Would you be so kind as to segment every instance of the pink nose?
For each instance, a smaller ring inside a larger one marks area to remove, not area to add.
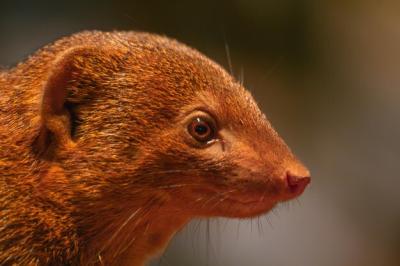
[[[310,182],[311,178],[308,176],[298,176],[294,175],[289,172],[287,174],[287,184],[289,189],[291,193],[298,194],[303,192],[306,187]]]

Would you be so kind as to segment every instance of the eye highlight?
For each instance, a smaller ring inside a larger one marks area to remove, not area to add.
[[[214,122],[210,119],[204,117],[198,116],[191,120],[191,121],[188,126],[188,131],[193,138],[197,141],[203,144],[205,144],[212,140],[216,138],[216,127]]]

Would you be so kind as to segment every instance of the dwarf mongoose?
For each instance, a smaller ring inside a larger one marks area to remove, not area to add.
[[[136,32],[93,32],[79,33],[59,40],[45,47],[14,68],[0,72],[0,265],[143,265],[148,259],[162,251],[174,234],[193,218],[221,216],[230,217],[254,217],[267,212],[279,202],[293,199],[301,194],[310,180],[308,170],[298,161],[261,112],[250,94],[230,75],[218,65],[197,51],[174,40],[156,35]]]

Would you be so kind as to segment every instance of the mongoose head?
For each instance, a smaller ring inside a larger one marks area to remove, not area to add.
[[[195,50],[173,40],[152,34],[128,32],[84,32],[60,40],[42,49],[25,62],[1,75],[1,79],[13,90],[5,91],[10,102],[11,126],[18,131],[12,147],[22,147],[24,161],[29,167],[26,177],[17,179],[29,190],[24,192],[40,206],[41,212],[28,212],[34,219],[40,213],[41,224],[36,228],[26,222],[32,236],[26,247],[35,246],[37,250],[35,259],[42,262],[79,260],[83,264],[116,262],[117,257],[132,265],[139,265],[167,243],[171,236],[192,218],[220,216],[231,217],[253,217],[267,212],[279,202],[288,200],[300,195],[310,181],[309,172],[295,157],[267,120],[248,91],[221,67]],[[44,240],[35,240],[35,235],[42,235]],[[59,241],[56,247],[53,243],[56,235]],[[17,256],[34,256],[31,252]],[[52,250],[53,258],[49,258],[48,250]]]
[[[259,215],[271,209],[276,203],[291,199],[301,194],[310,180],[308,170],[299,162],[262,113],[250,93],[221,67],[198,52],[176,41],[163,37],[141,33],[84,33],[57,43],[43,52],[48,54],[51,49],[60,50],[49,63],[49,70],[43,86],[41,106],[41,127],[34,144],[44,157],[52,156],[76,184],[83,181],[87,189],[96,191],[96,201],[106,200],[110,197],[124,199],[124,204],[138,197],[147,200],[158,200],[160,204],[172,204],[182,212],[192,217],[209,216],[246,217]],[[71,41],[74,46],[63,49]]]

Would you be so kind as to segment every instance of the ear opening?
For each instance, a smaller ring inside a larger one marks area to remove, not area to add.
[[[70,116],[70,133],[72,140],[76,136],[78,127],[82,122],[82,120],[77,116],[75,108],[79,105],[70,102],[66,102],[63,106],[67,109]]]
[[[53,153],[58,149],[68,149],[76,147],[72,137],[75,132],[78,123],[75,113],[73,112],[74,104],[67,102],[68,90],[80,75],[80,70],[84,68],[86,61],[90,63],[90,58],[99,56],[99,49],[83,47],[78,47],[65,52],[56,59],[44,84],[42,94],[40,119],[41,123],[39,132],[33,144],[33,149],[36,154],[46,156],[51,158]]]

